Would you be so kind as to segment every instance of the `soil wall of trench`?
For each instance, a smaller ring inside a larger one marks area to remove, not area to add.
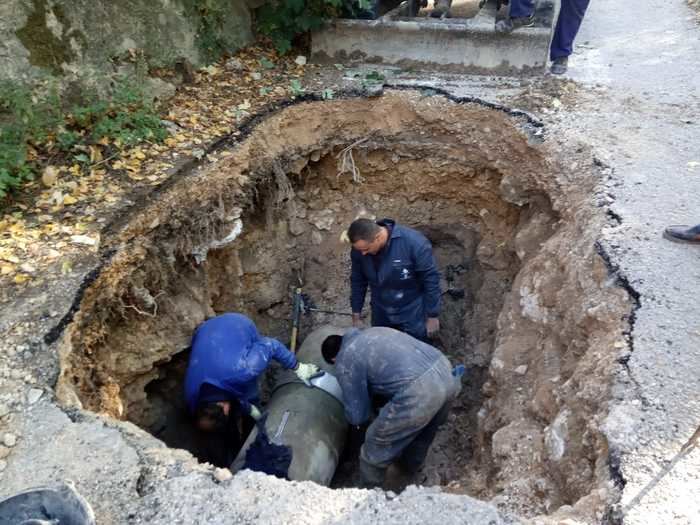
[[[590,199],[597,180],[592,166],[564,170],[550,151],[529,134],[526,119],[475,102],[465,103],[411,91],[391,91],[378,98],[304,102],[276,111],[257,123],[248,136],[228,143],[217,160],[189,172],[146,202],[115,229],[102,270],[84,292],[80,306],[61,341],[62,372],[56,389],[61,402],[132,421],[149,430],[158,423],[159,411],[147,387],[162,379],[168,362],[187,348],[193,331],[205,318],[226,311],[240,311],[254,318],[261,332],[288,341],[291,292],[300,280],[320,308],[349,310],[349,247],[340,237],[355,216],[390,217],[423,231],[432,240],[445,289],[464,289],[464,297],[444,295],[440,345],[454,362],[463,361],[472,367],[471,379],[430,455],[423,482],[497,501],[528,516],[552,512],[564,506],[588,520],[598,521],[617,494],[610,475],[607,443],[599,427],[607,412],[610,381],[630,310],[628,295],[618,287],[595,248],[596,237],[605,219]],[[341,322],[339,318],[316,314],[305,318],[302,331],[326,322]]]

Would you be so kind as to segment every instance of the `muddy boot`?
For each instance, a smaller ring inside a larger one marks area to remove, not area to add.
[[[387,467],[379,467],[369,463],[362,458],[360,458],[360,486],[363,488],[369,488],[380,487],[383,485]]]
[[[556,57],[552,62],[550,70],[552,74],[557,75],[561,75],[567,72],[568,64],[568,57]]]
[[[434,7],[430,15],[431,17],[435,18],[450,17],[450,11],[452,0],[436,0]]]
[[[495,25],[495,31],[498,33],[510,33],[518,29],[525,27],[532,27],[534,24],[534,15],[531,15],[527,17],[519,17],[513,18],[509,17],[501,20],[498,20]]]

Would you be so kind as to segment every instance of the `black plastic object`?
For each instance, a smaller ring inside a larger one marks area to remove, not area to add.
[[[275,476],[284,479],[289,479],[288,473],[290,465],[292,461],[292,451],[290,447],[273,443],[269,438],[265,429],[265,423],[266,415],[257,422],[258,433],[254,441],[246,453],[243,469],[247,469]]]
[[[39,487],[26,490],[0,501],[0,523],[4,524],[21,525],[53,524],[66,525],[95,525],[95,519],[94,514],[88,502],[69,484],[63,484],[57,487]]]

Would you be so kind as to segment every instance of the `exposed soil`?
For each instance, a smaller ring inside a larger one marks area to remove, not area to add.
[[[60,401],[135,422],[176,447],[180,428],[167,413],[181,413],[176,399],[190,337],[196,325],[215,313],[238,310],[252,317],[264,334],[288,341],[291,290],[300,283],[320,308],[349,310],[349,247],[341,241],[341,233],[357,215],[390,217],[422,231],[432,240],[443,279],[444,299],[440,345],[453,362],[464,362],[472,367],[468,382],[417,481],[487,498],[497,496],[505,506],[531,516],[572,504],[583,515],[596,517],[615,496],[609,482],[607,444],[597,425],[605,415],[615,354],[609,350],[621,339],[629,306],[625,292],[612,281],[593,244],[603,219],[589,199],[596,181],[593,166],[560,167],[537,140],[525,119],[474,103],[458,103],[439,96],[393,91],[379,98],[300,103],[268,116],[240,143],[228,145],[222,159],[174,181],[115,227],[102,270],[86,290],[79,308],[61,343],[62,372],[57,389]],[[343,322],[345,318],[314,314],[303,321],[304,334],[318,324]]]

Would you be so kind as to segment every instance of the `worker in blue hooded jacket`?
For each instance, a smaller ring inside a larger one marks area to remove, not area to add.
[[[353,326],[361,326],[360,316],[364,303],[368,284],[371,290],[372,326],[392,327],[424,341],[436,334],[439,329],[439,318],[441,293],[439,273],[436,266],[430,242],[420,232],[398,224],[389,218],[377,222],[362,218],[352,222],[347,232],[351,245],[351,302]]]
[[[278,341],[259,334],[254,323],[244,315],[236,313],[226,313],[210,319],[199,326],[193,337],[189,362],[185,378],[185,395],[187,406],[194,416],[200,431],[217,431],[231,426],[237,412],[257,420],[261,415],[257,406],[259,399],[257,379],[267,369],[271,359],[278,361],[284,368],[294,370],[301,380],[305,381],[319,371],[316,365],[298,362],[294,354]]]

